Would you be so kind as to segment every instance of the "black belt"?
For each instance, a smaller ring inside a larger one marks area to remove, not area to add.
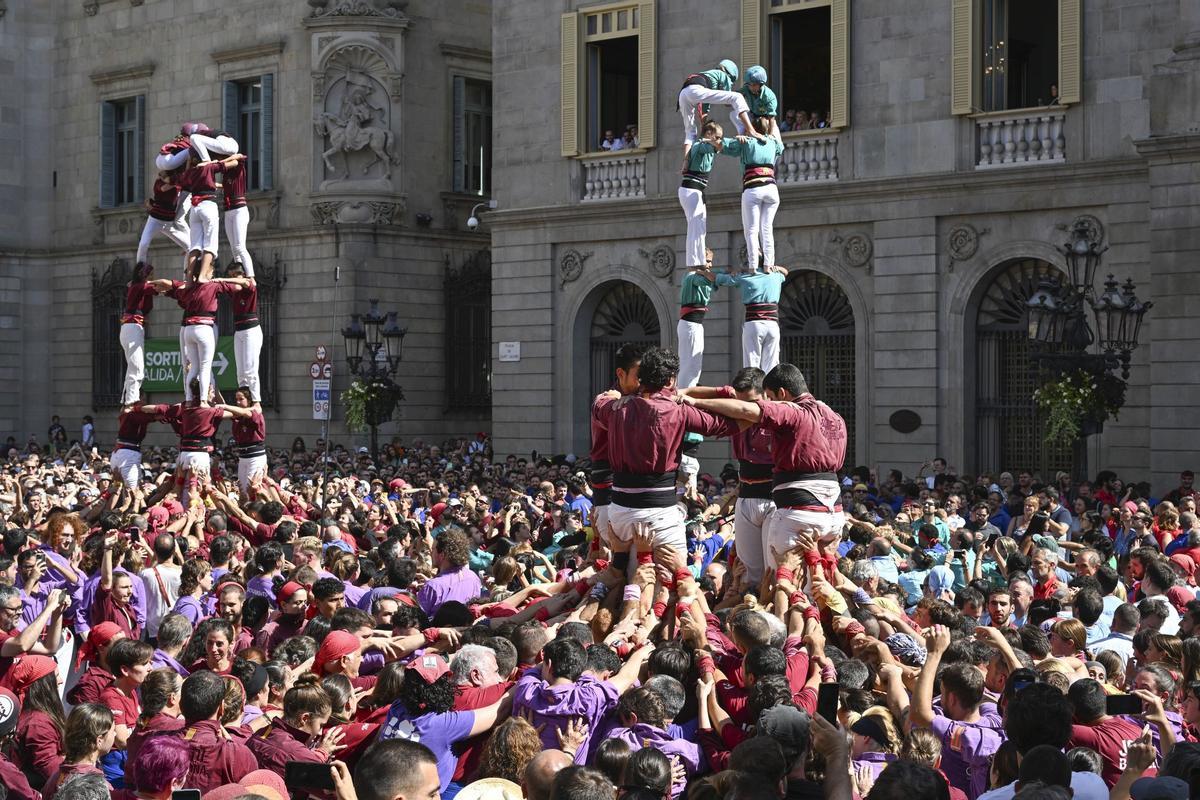
[[[237,455],[241,458],[250,458],[262,455],[266,455],[265,441],[260,441],[244,444],[235,444]]]
[[[753,462],[743,459],[739,459],[739,477],[744,481],[748,480],[755,481],[765,481],[770,482],[773,476],[773,465],[770,463],[761,463]]]
[[[260,319],[256,316],[255,316],[244,319],[235,319],[235,331],[239,331],[248,330],[260,326]]]
[[[675,487],[675,472],[661,473],[633,473],[618,471],[613,474],[614,489],[645,489]]]
[[[606,506],[612,503],[612,490],[611,486],[599,487],[593,486],[592,502],[594,507]]]
[[[757,303],[755,304],[747,304],[745,308],[745,321],[778,321],[778,303]]]
[[[116,449],[132,450],[140,452],[140,448],[141,442],[139,441],[123,440],[118,438],[116,441]]]
[[[677,501],[674,490],[676,480],[674,472],[657,474],[642,474],[623,472],[615,472],[614,477],[614,486],[612,490],[612,502],[630,508],[666,508],[675,505]],[[623,491],[633,489],[653,489],[658,491]]]
[[[699,190],[703,192],[708,187],[708,177],[709,173],[689,171],[684,173],[681,182],[681,187]]]
[[[691,322],[702,323],[708,310],[707,306],[681,306],[680,315],[680,320]]]
[[[738,497],[742,499],[772,499],[774,495],[770,481],[762,481],[750,483],[743,482],[739,482],[738,493]]]
[[[778,507],[819,506],[825,506],[812,492],[799,488],[788,488],[784,489],[776,488],[783,484],[804,480],[825,480],[837,483],[837,477],[835,473],[806,473],[794,471],[789,472],[775,472],[773,476],[773,483],[774,487],[771,495]]]

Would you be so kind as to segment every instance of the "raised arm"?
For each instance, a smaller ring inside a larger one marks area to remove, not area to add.
[[[928,727],[934,719],[933,700],[933,687],[942,655],[948,647],[950,642],[949,628],[936,624],[926,637],[927,653],[926,661],[919,674],[913,692],[908,723],[909,729],[916,727]]]
[[[762,417],[762,408],[756,403],[752,403],[735,399],[722,399],[718,398],[704,399],[684,396],[683,402],[696,408],[711,413],[735,419],[744,420],[752,423],[760,421]]]

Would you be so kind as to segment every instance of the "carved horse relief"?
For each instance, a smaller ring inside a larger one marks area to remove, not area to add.
[[[391,100],[379,77],[379,56],[368,48],[351,46],[338,52],[330,61],[326,74],[324,102],[314,121],[315,132],[321,137],[321,156],[325,167],[327,180],[367,180],[376,166],[382,164],[382,171],[376,173],[375,178],[391,179],[392,166],[399,164],[395,135],[391,129]]]

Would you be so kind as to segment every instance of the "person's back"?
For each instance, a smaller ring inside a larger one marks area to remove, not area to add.
[[[1141,736],[1141,726],[1128,720],[1105,714],[1106,694],[1100,683],[1092,679],[1083,679],[1072,684],[1068,692],[1068,698],[1073,708],[1074,722],[1068,744],[1072,747],[1081,746],[1092,748],[1099,753],[1104,763],[1102,778],[1110,787],[1116,782],[1124,768],[1125,754],[1129,745]]]
[[[181,691],[180,705],[185,724],[176,734],[191,746],[190,768],[185,786],[205,792],[225,784],[238,782],[242,777],[258,768],[257,761],[246,745],[228,738],[217,718],[224,697],[225,687],[224,680],[213,672],[202,671],[191,675],[184,681]]]
[[[950,800],[948,783],[938,772],[928,767],[908,761],[895,761],[888,765],[879,776],[870,792],[870,800]]]

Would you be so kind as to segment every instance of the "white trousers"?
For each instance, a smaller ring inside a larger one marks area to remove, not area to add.
[[[647,525],[651,533],[654,547],[666,546],[678,551],[687,560],[684,512],[678,504],[663,508],[630,508],[614,503],[609,506],[608,521],[613,539],[622,543],[632,543],[635,527],[641,524]],[[631,563],[635,558],[636,554],[631,547]]]
[[[829,512],[807,511],[783,508],[774,512],[766,539],[766,552],[769,553],[772,546],[781,554],[797,544],[797,534],[802,533],[806,534],[816,541],[828,542],[840,536],[845,526],[846,517],[844,512]]]
[[[611,505],[605,505],[601,506],[594,506],[592,512],[592,524],[595,536],[599,537],[602,545],[607,545],[612,541],[611,536],[611,529],[608,518],[608,515]]]
[[[687,455],[680,455],[680,461],[679,470],[685,477],[684,484],[689,487],[694,489],[697,485],[697,478],[700,468],[700,463],[697,458]]]
[[[677,386],[681,388],[691,388],[698,384],[701,373],[704,348],[704,327],[702,322],[693,322],[681,319],[677,322],[677,331],[679,362],[679,368]]]
[[[738,498],[735,507],[734,529],[737,558],[746,566],[748,583],[752,587],[757,587],[770,557],[768,542],[770,522],[775,510],[775,505],[772,499],[756,498]]]
[[[234,345],[238,386],[246,386],[250,391],[251,397],[254,402],[261,402],[260,382],[259,375],[260,354],[263,342],[262,327],[257,325],[253,328],[235,332]]]
[[[247,234],[250,217],[250,211],[248,206],[243,206],[239,208],[230,209],[224,213],[224,225],[226,237],[230,246],[232,259],[241,263],[246,277],[254,277],[253,262],[247,246]]]
[[[731,106],[735,115],[743,112],[748,113],[749,109],[745,99],[739,92],[710,89],[702,85],[684,86],[677,97],[684,128],[684,143],[693,143],[697,137],[699,129],[699,119],[698,108],[704,103]]]
[[[227,157],[237,153],[239,149],[238,141],[227,135],[219,135],[215,137],[199,133],[190,135],[190,142],[202,161],[212,160],[212,154]]]
[[[238,467],[238,479],[243,498],[245,497],[250,483],[250,478],[258,474],[266,475],[267,469],[267,456],[265,454],[246,458],[239,458]]]
[[[202,324],[183,326],[183,341],[187,363],[187,370],[184,377],[185,400],[193,400],[190,389],[191,380],[199,379],[200,398],[203,402],[208,399],[211,382],[212,365],[216,347],[215,329],[213,325]]]
[[[678,199],[684,212],[687,228],[685,254],[686,264],[689,268],[705,266],[706,261],[706,205],[704,201],[704,195],[701,190],[681,186],[678,190]]]
[[[219,248],[218,241],[218,212],[216,203],[211,200],[205,200],[192,207],[189,214],[190,246],[190,251],[206,251],[216,256]]]
[[[140,484],[142,457],[140,451],[125,449],[113,450],[110,459],[110,468],[115,475],[119,476],[123,484],[131,490],[138,488]]]
[[[765,267],[774,266],[775,248],[773,232],[773,221],[779,207],[779,194],[775,183],[743,190],[741,201],[742,220],[747,250],[747,260],[751,271],[757,271],[760,253]]]
[[[753,320],[744,322],[742,339],[743,367],[757,367],[768,373],[779,364],[779,347],[780,331],[778,322],[774,320]]]
[[[134,323],[123,323],[120,329],[119,340],[125,355],[126,369],[121,401],[123,405],[130,404],[138,399],[145,373],[144,366],[144,349],[145,331],[142,325]]]
[[[190,498],[189,477],[188,472],[200,475],[211,474],[211,460],[208,452],[180,452],[177,459],[177,466],[182,476],[183,481],[180,496],[180,502],[186,510],[189,506]]]
[[[138,262],[147,262],[149,248],[155,235],[160,232],[175,243],[182,249],[186,251],[189,247],[190,241],[190,231],[186,221],[182,219],[182,226],[175,221],[160,220],[153,217],[148,217],[144,226],[138,246],[136,260]]]

